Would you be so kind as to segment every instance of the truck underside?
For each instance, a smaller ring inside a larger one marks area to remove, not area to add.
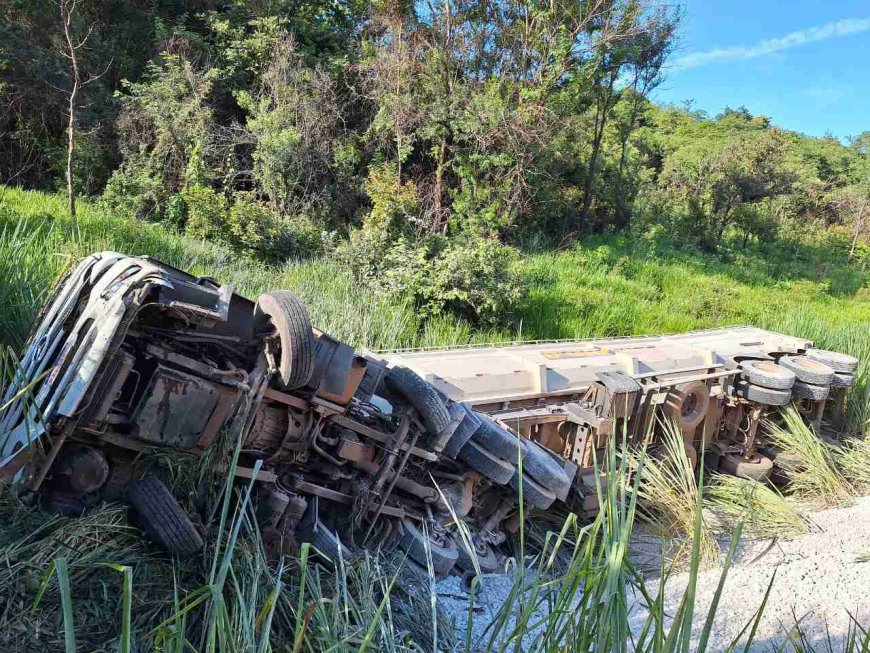
[[[845,355],[813,349],[811,342],[745,326],[680,335],[423,351],[361,352],[311,327],[304,305],[289,291],[266,293],[254,303],[213,280],[194,276],[149,259],[104,252],[84,259],[67,275],[46,307],[22,357],[16,377],[4,390],[0,423],[0,475],[53,511],[76,515],[102,501],[126,500],[149,537],[174,553],[186,556],[201,548],[203,531],[153,472],[154,453],[196,459],[213,470],[231,470],[238,479],[257,479],[257,518],[268,547],[276,553],[293,550],[299,541],[311,541],[325,557],[352,556],[357,550],[401,548],[416,565],[431,562],[435,572],[496,570],[503,561],[499,547],[518,526],[520,486],[529,518],[558,506],[591,516],[597,509],[595,468],[609,445],[624,439],[634,446],[656,447],[664,420],[677,425],[691,461],[705,450],[705,461],[725,471],[763,481],[774,467],[764,452],[761,419],[775,407],[794,402],[816,428],[839,428],[857,361]],[[456,533],[459,519],[470,528],[472,551]]]

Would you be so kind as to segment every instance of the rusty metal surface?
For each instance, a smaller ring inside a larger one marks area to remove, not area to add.
[[[140,404],[134,414],[138,438],[160,445],[187,448],[196,447],[212,416],[221,402],[222,392],[215,383],[181,371],[162,366],[158,366]]]

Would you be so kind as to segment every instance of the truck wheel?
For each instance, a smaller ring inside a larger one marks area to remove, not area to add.
[[[738,381],[736,385],[736,394],[752,402],[764,405],[775,406],[780,406],[788,404],[791,399],[793,389],[791,390],[778,390],[766,388],[742,381]]]
[[[140,480],[131,483],[127,490],[127,498],[141,527],[152,540],[177,556],[192,556],[203,548],[203,541],[195,526],[163,483],[155,477],[148,476]]]
[[[745,380],[752,384],[771,389],[787,390],[791,388],[794,383],[796,377],[794,372],[771,361],[746,360],[740,363],[741,375]]]
[[[806,356],[785,356],[780,359],[779,364],[784,367],[794,372],[797,381],[817,385],[827,386],[831,383],[834,374],[834,370],[825,364]]]
[[[854,386],[854,375],[840,372],[835,372],[831,383],[831,387],[840,388],[846,388]]]
[[[346,547],[336,533],[332,532],[321,523],[318,523],[311,535],[311,543],[318,553],[330,562],[334,564],[338,563],[340,558],[345,562],[352,562],[356,557],[351,550]]]
[[[473,410],[463,405],[466,414],[453,433],[442,453],[452,459],[456,458],[459,452],[465,445],[480,426],[482,422],[482,418]]]
[[[448,401],[447,404],[450,417],[450,422],[447,427],[440,432],[437,437],[432,440],[430,445],[433,451],[438,453],[442,452],[459,426],[466,419],[466,411],[465,406],[459,403]]]
[[[677,422],[681,429],[688,430],[696,428],[706,416],[710,401],[709,390],[704,382],[694,381],[677,388],[670,392],[665,405],[665,410],[668,415]]]
[[[503,485],[507,483],[516,471],[514,466],[483,448],[472,439],[468,441],[460,451],[457,458],[462,461],[494,482]]]
[[[815,349],[810,349],[806,351],[805,356],[822,363],[832,369],[836,372],[848,374],[854,374],[859,365],[859,360],[851,356],[837,352]]]
[[[445,403],[438,394],[434,387],[409,368],[402,366],[397,366],[392,368],[387,372],[386,381],[389,386],[406,400],[419,412],[427,432],[437,436],[450,425],[451,418]]]
[[[463,542],[457,547],[458,553],[458,558],[456,563],[456,567],[465,572],[475,572],[474,558],[476,558],[480,572],[484,574],[496,573],[501,570],[502,556],[497,552],[493,546],[485,542],[481,543],[474,543],[474,550],[473,554],[469,552]]]
[[[45,510],[50,513],[68,517],[81,517],[87,508],[86,504],[82,501],[73,497],[62,495],[52,495],[45,503]]]
[[[796,381],[792,389],[793,396],[816,401],[823,401],[829,396],[830,387],[826,385],[818,385]]]
[[[538,483],[527,474],[522,474],[522,485],[523,501],[537,508],[546,509],[550,507],[554,502],[556,498],[555,494]],[[517,469],[510,480],[509,486],[519,495],[520,489],[520,475]]]
[[[305,386],[311,378],[314,368],[314,338],[308,312],[301,300],[290,291],[278,290],[259,295],[254,311],[255,328],[260,330],[271,324],[276,331],[280,341],[279,374],[283,388],[290,390]]]
[[[451,537],[445,533],[437,534],[431,532],[425,534],[417,521],[410,519],[405,519],[403,523],[403,534],[399,545],[401,549],[405,551],[411,559],[425,568],[427,567],[427,547],[431,557],[433,569],[436,575],[445,575],[453,568],[457,561],[459,556],[457,548]]]
[[[760,455],[756,455],[750,460],[745,460],[741,456],[734,454],[727,454],[720,459],[719,469],[724,472],[742,478],[758,481],[765,481],[770,475],[773,465],[772,461],[768,458]]]
[[[485,449],[499,457],[512,463],[518,460],[518,447],[522,454],[523,473],[527,474],[545,487],[555,493],[567,492],[571,485],[571,481],[559,463],[549,456],[546,451],[538,444],[518,436],[503,428],[491,420],[484,418],[481,426],[472,436],[472,440]]]

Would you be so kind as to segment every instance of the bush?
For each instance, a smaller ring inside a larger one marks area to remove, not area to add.
[[[223,241],[227,240],[226,235],[228,231],[227,220],[227,201],[224,195],[207,186],[194,185],[185,188],[180,194],[187,212],[185,230],[193,236],[204,239]]]
[[[180,195],[187,214],[185,231],[197,237],[222,242],[237,250],[265,260],[276,261],[288,258],[304,258],[322,252],[328,240],[328,236],[304,216],[286,218],[275,215],[265,203],[258,199],[255,193],[242,191],[234,194],[231,202],[221,193],[209,187],[196,185],[185,188]]]
[[[170,195],[162,180],[152,174],[148,166],[141,161],[127,161],[114,171],[103,193],[102,201],[114,213],[125,216],[154,221],[159,221],[164,218]]]
[[[469,240],[454,240],[434,259],[427,286],[423,288],[427,312],[437,313],[443,308],[467,318],[474,323],[495,324],[504,320],[511,309],[521,297],[521,288],[516,268],[519,258],[517,250],[490,238],[481,238]]]
[[[369,231],[381,231],[399,233],[406,232],[408,226],[417,223],[420,205],[417,189],[414,183],[410,181],[402,183],[398,175],[398,170],[396,164],[384,164],[370,169],[364,188],[372,203],[372,208],[365,220],[365,228]]]
[[[404,237],[393,240],[386,230],[357,231],[339,251],[342,261],[350,267],[359,282],[376,291],[409,299],[424,319],[448,312],[466,319],[475,324],[492,325],[504,322],[522,295],[517,266],[519,255],[515,248],[504,245],[493,239],[481,237],[433,237],[415,242]]]

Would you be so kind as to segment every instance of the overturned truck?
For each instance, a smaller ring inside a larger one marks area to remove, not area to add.
[[[203,546],[201,521],[185,509],[153,471],[155,452],[199,459],[213,469],[256,481],[258,526],[269,549],[280,553],[308,540],[326,557],[352,557],[359,548],[404,550],[412,564],[431,565],[438,575],[457,570],[495,571],[502,565],[501,543],[518,527],[520,487],[528,515],[560,505],[591,516],[597,509],[595,465],[618,433],[639,445],[656,446],[662,416],[677,423],[692,461],[703,448],[706,462],[730,473],[762,480],[774,466],[758,426],[768,408],[794,402],[818,428],[839,426],[858,361],[842,354],[813,349],[811,342],[744,326],[675,336],[526,344],[436,351],[363,352],[311,327],[305,306],[290,291],[269,292],[252,302],[210,278],[196,277],[149,258],[105,252],[84,259],[67,274],[44,309],[13,379],[5,388],[0,416],[0,477],[55,512],[76,515],[103,501],[128,501],[135,519],[154,542],[179,555],[191,555]],[[471,547],[455,531],[458,518],[469,527]]]

